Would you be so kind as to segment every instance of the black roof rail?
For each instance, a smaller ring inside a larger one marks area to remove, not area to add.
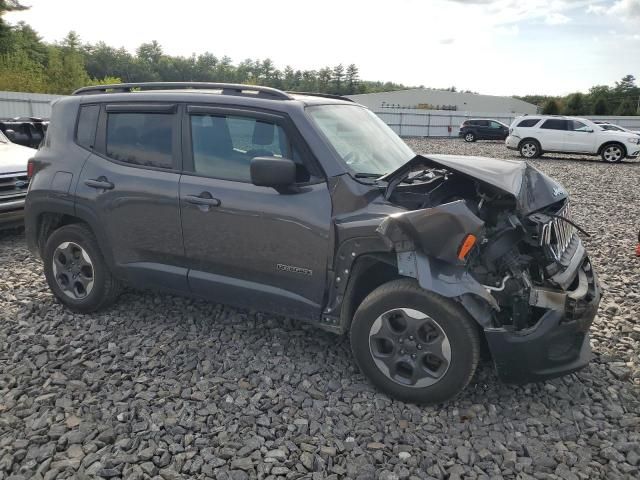
[[[333,99],[348,101],[354,103],[354,100],[343,96],[325,93],[306,92],[290,91],[285,92],[288,94],[302,95],[319,97]]]
[[[253,95],[283,100],[290,100],[293,98],[283,91],[274,88],[261,86],[224,83],[200,82],[144,82],[140,83],[127,83],[100,85],[84,87],[80,88],[73,92],[73,95],[79,95],[109,93],[116,93],[151,90],[193,89],[209,90],[221,90],[223,94],[230,95],[238,95],[249,94],[249,91]]]

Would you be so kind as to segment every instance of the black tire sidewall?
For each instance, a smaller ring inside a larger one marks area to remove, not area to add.
[[[462,390],[468,383],[477,365],[479,353],[479,340],[473,320],[458,306],[451,301],[437,295],[422,290],[418,287],[408,289],[405,281],[399,281],[399,286],[404,287],[396,290],[390,290],[381,295],[375,295],[375,291],[366,298],[356,312],[351,327],[351,344],[353,353],[357,363],[363,373],[374,385],[394,398],[415,403],[438,403],[450,399]],[[393,381],[381,372],[375,364],[369,348],[369,331],[374,321],[384,312],[397,307],[413,308],[428,315],[436,321],[445,332],[450,343],[452,356],[450,366],[443,378],[431,386],[420,388],[407,387]]]
[[[50,288],[59,301],[74,311],[83,312],[90,312],[99,308],[105,296],[107,276],[110,275],[96,242],[92,236],[87,235],[88,231],[84,228],[74,225],[68,225],[56,230],[47,240],[43,253],[44,273]],[[55,249],[61,244],[68,241],[75,243],[82,247],[88,255],[93,265],[94,284],[90,293],[83,299],[78,300],[68,297],[60,287],[54,277],[52,261]]]

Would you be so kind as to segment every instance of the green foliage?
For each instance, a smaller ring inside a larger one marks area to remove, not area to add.
[[[593,114],[596,115],[606,115],[609,113],[608,108],[607,102],[603,96],[598,96],[595,100],[593,107]]]
[[[564,104],[564,114],[569,115],[581,115],[585,114],[586,110],[584,95],[581,93],[575,93],[568,96]]]
[[[555,99],[551,98],[544,105],[542,111],[543,114],[548,115],[555,115],[559,114],[560,110],[558,103]]]
[[[636,104],[629,98],[625,98],[618,107],[615,113],[617,115],[625,116],[628,115],[636,115]]]
[[[15,52],[0,55],[0,90],[30,92],[41,92],[45,91],[46,85],[46,77],[43,66],[29,58],[28,54],[22,50]]]

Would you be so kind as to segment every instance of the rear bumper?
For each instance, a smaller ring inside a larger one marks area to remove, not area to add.
[[[592,357],[589,339],[589,329],[596,315],[601,296],[601,291],[595,273],[592,269],[589,261],[586,257],[578,270],[579,284],[573,292],[559,291],[549,291],[549,297],[538,302],[547,302],[550,306],[533,327],[519,331],[490,328],[484,330],[492,354],[496,370],[501,380],[510,383],[528,383],[556,377],[574,372],[586,366]]]
[[[24,198],[17,199],[6,201],[0,201],[0,229],[16,227],[22,225],[24,218],[24,206],[25,202]]]

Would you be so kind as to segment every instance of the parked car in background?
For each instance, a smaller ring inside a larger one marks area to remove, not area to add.
[[[504,140],[508,135],[509,131],[509,127],[501,122],[489,119],[470,119],[464,121],[460,126],[458,136],[462,138],[467,142],[474,142],[477,140]]]
[[[47,283],[60,302],[76,312],[94,312],[115,302],[123,282],[142,288],[156,288],[296,318],[338,334],[350,333],[351,349],[362,372],[383,392],[408,402],[435,403],[449,399],[468,384],[478,364],[481,345],[487,345],[501,379],[523,383],[570,373],[587,365],[590,359],[589,330],[601,299],[598,283],[569,211],[568,193],[561,185],[524,162],[442,155],[417,156],[378,116],[362,106],[334,95],[289,93],[267,87],[198,83],[89,86],[53,103],[51,131],[31,163],[33,176],[26,204],[25,228],[28,248],[42,259]]]
[[[20,226],[23,221],[24,204],[29,182],[27,171],[28,160],[36,153],[33,149],[12,143],[0,130],[0,228],[9,228]]]
[[[44,139],[49,122],[37,117],[18,117],[14,118],[0,120],[0,129],[12,143],[37,149],[43,139]]]
[[[603,161],[611,163],[619,162],[626,158],[634,158],[640,155],[640,136],[624,131],[608,128],[604,125],[599,125],[588,119],[564,116],[527,116],[517,118],[510,127],[510,134],[505,141],[507,148],[519,151],[523,158],[536,158],[547,152],[599,155]]]
[[[594,121],[594,123],[602,128],[602,129],[607,130],[615,131],[626,132],[638,135],[640,135],[640,131],[633,130],[613,124],[609,122],[601,121]]]

